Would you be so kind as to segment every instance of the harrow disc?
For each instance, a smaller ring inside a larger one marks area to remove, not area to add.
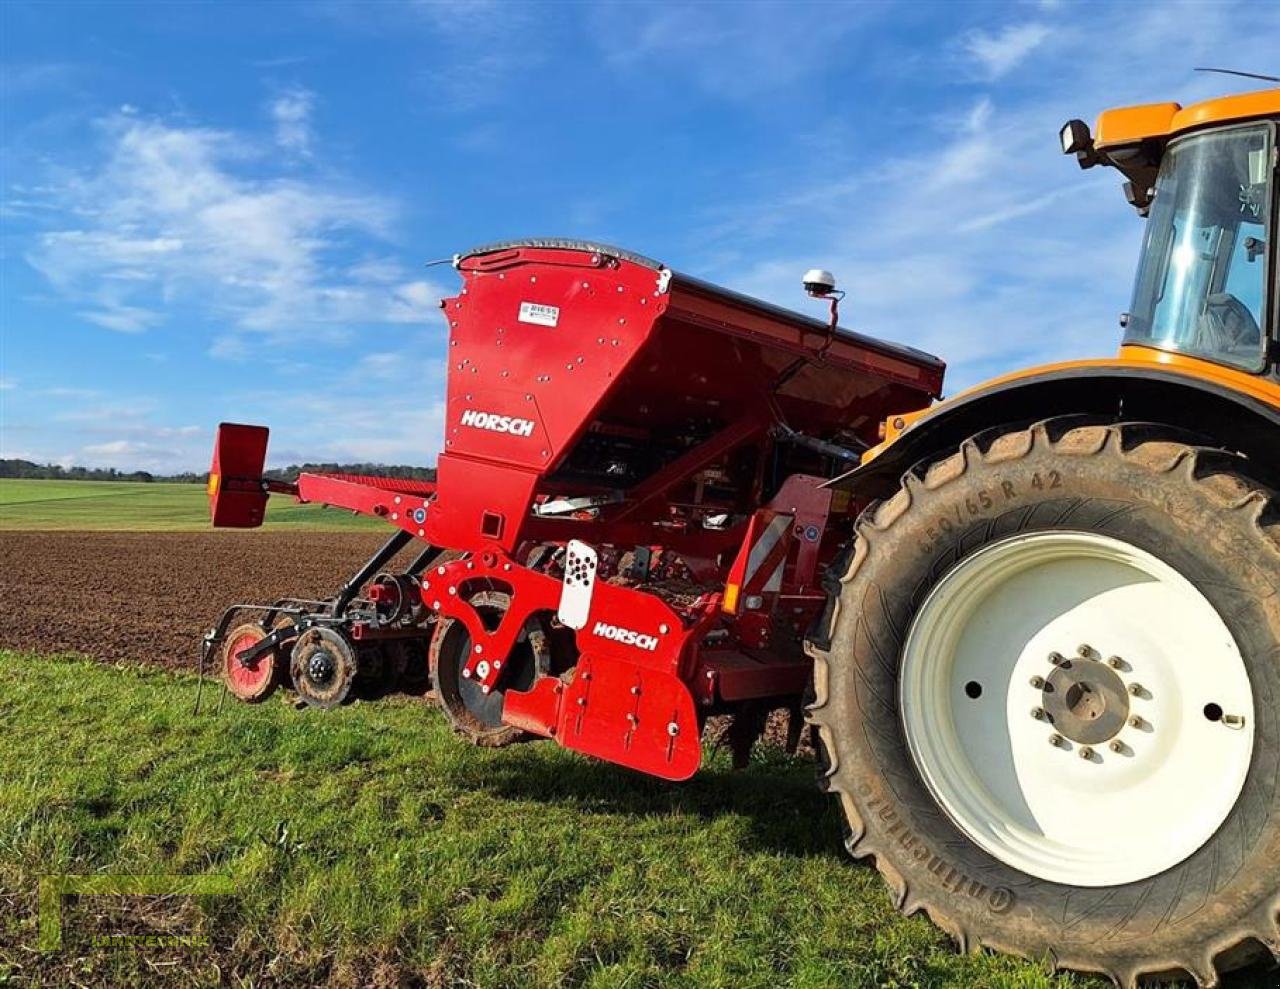
[[[278,683],[278,651],[272,649],[256,657],[246,665],[238,659],[239,653],[254,646],[266,636],[264,629],[258,623],[247,623],[236,627],[224,639],[221,655],[222,674],[227,689],[240,700],[251,703],[262,701],[271,694]]]
[[[355,650],[345,637],[335,630],[323,627],[313,627],[300,635],[291,654],[291,672],[294,688],[302,699],[310,706],[328,708],[338,705],[347,697],[358,670]]]
[[[486,695],[476,682],[460,675],[471,650],[471,637],[465,625],[455,619],[444,619],[438,625],[430,645],[429,664],[432,684],[438,701],[456,731],[481,747],[501,747],[527,737],[520,729],[504,724],[501,718],[504,692],[508,688],[527,690],[538,675],[550,672],[551,654],[546,630],[534,620],[522,631],[510,656],[506,657],[507,668],[500,686]],[[496,591],[481,591],[470,599],[487,628],[496,628],[510,604],[509,595]]]

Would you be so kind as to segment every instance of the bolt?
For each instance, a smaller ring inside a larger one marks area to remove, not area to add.
[[[495,670],[502,669],[502,660],[495,660],[492,665]]]
[[[632,725],[638,724],[638,717],[632,713],[627,714],[627,719]]]
[[[457,592],[456,587],[452,586],[447,589],[450,596],[456,596]]]
[[[1124,668],[1125,664],[1121,658],[1117,656],[1112,656],[1107,661],[1107,665],[1113,669],[1119,670]]]
[[[1123,753],[1126,751],[1126,747],[1124,743],[1118,739],[1113,739],[1109,744],[1110,750],[1116,753]]]
[[[437,568],[437,573],[440,575],[444,575],[446,571],[445,566],[441,566]]]
[[[1055,747],[1064,747],[1066,743],[1064,738],[1056,733],[1049,736],[1049,743]]]
[[[474,653],[479,654],[483,652],[483,648],[480,644],[476,644],[474,648]]]
[[[471,678],[473,673],[468,669],[464,668],[462,671],[463,678]]]
[[[1094,756],[1094,750],[1090,746],[1085,746],[1080,749],[1078,753],[1081,758],[1087,760],[1092,760]]]
[[[432,606],[434,611],[439,611],[441,607],[441,602],[438,600],[434,600]]]
[[[660,634],[667,634],[669,631],[669,626],[663,622],[659,627]]]
[[[1128,691],[1131,695],[1139,697],[1145,695],[1146,691],[1144,687],[1139,683],[1135,682],[1128,685]]]
[[[1065,657],[1060,653],[1055,651],[1049,654],[1049,659],[1050,663],[1055,666],[1061,666],[1065,661]]]
[[[481,688],[482,694],[487,695],[491,692],[491,688],[487,685],[482,685]]]
[[[669,736],[674,737],[679,734],[679,725],[674,721],[668,723],[667,732]]]
[[[1045,685],[1045,680],[1041,677],[1037,675],[1030,678],[1030,685],[1036,689],[1042,689]]]
[[[1142,717],[1135,715],[1129,719],[1128,726],[1138,729],[1143,729],[1148,725]]]
[[[578,707],[584,707],[586,704],[586,699],[582,697],[579,697],[576,702]]]
[[[1046,717],[1046,712],[1041,707],[1036,707],[1031,710],[1031,715],[1034,719],[1043,721]]]
[[[1227,726],[1233,728],[1239,728],[1243,727],[1245,720],[1244,716],[1233,714],[1227,714],[1222,717],[1222,723]]]
[[[638,696],[641,692],[639,686],[634,686],[630,689],[630,693],[634,696]]]
[[[1094,649],[1088,644],[1083,644],[1078,647],[1078,654],[1087,658],[1094,658],[1098,655]]]

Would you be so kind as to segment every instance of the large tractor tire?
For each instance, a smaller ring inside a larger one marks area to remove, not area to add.
[[[986,946],[1070,969],[1103,973],[1126,987],[1146,976],[1188,973],[1202,984],[1262,953],[1280,957],[1280,498],[1250,478],[1246,462],[1145,424],[1092,425],[1076,419],[981,434],[926,470],[908,475],[898,493],[863,515],[822,626],[809,645],[816,664],[810,719],[818,730],[826,785],[838,796],[848,822],[847,847],[856,857],[873,857],[904,913],[925,911],[966,950]]]

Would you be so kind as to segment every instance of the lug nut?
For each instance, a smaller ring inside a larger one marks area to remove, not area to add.
[[[1124,743],[1118,739],[1113,739],[1109,744],[1110,750],[1118,754],[1124,753],[1126,751],[1126,747]]]
[[[1128,685],[1128,692],[1132,695],[1138,697],[1144,696],[1146,692],[1145,688],[1139,683],[1135,682]]]
[[[1085,760],[1092,760],[1095,754],[1093,748],[1088,746],[1085,746],[1080,749],[1078,753],[1081,758]]]
[[[1112,656],[1107,660],[1107,664],[1110,668],[1118,670],[1124,668],[1125,664],[1121,658],[1117,656]]]
[[[1050,654],[1048,658],[1050,663],[1055,666],[1061,666],[1065,661],[1065,657],[1060,653],[1055,651]]]
[[[1030,685],[1036,689],[1042,689],[1045,684],[1045,680],[1041,677],[1037,675],[1030,678]]]
[[[1064,739],[1061,735],[1054,733],[1049,738],[1049,743],[1055,747],[1062,747],[1066,744]]]
[[[1144,719],[1134,714],[1128,721],[1129,726],[1138,729],[1144,729],[1147,725]]]
[[[1092,658],[1097,655],[1094,649],[1089,644],[1083,644],[1078,647],[1078,654],[1087,658]]]
[[[1034,719],[1042,721],[1046,719],[1046,712],[1041,707],[1036,707],[1031,710],[1031,715]]]

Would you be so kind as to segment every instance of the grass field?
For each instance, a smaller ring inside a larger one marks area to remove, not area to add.
[[[196,682],[191,676],[0,652],[0,732],[11,752],[0,764],[0,928],[0,984],[119,985],[128,984],[765,987],[1059,987],[1097,985],[1006,958],[954,955],[945,937],[924,920],[895,914],[877,874],[844,855],[835,808],[813,785],[813,764],[767,751],[746,771],[733,773],[722,755],[688,785],[669,785],[585,760],[546,742],[495,751],[465,747],[423,701],[406,698],[319,712],[296,711],[282,699],[191,715]],[[41,874],[159,873],[228,875],[238,893],[186,901],[181,930],[211,936],[210,946],[127,951],[96,948],[87,941],[104,897],[83,897],[65,914],[62,951],[36,953],[36,884]]]
[[[203,485],[190,484],[0,479],[0,530],[209,530],[208,502]],[[385,528],[385,523],[339,510],[297,504],[286,496],[271,497],[264,528],[291,529],[303,527],[320,529]]]

